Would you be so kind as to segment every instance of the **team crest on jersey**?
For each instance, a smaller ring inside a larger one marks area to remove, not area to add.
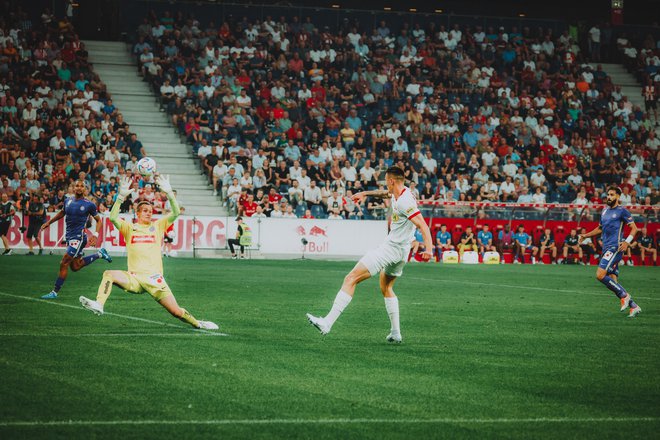
[[[393,213],[392,216],[392,221],[397,222],[399,220],[399,216],[395,213]]]
[[[83,206],[81,206],[80,209],[80,211],[84,211],[85,207]]]
[[[155,232],[155,228],[156,227],[152,226],[149,228],[149,232]]]

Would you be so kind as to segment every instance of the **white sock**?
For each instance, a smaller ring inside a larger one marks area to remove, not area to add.
[[[337,295],[335,299],[332,307],[328,315],[324,318],[329,326],[332,327],[332,326],[347,306],[348,306],[352,299],[352,296],[346,293],[342,290],[340,290]]]
[[[400,334],[399,306],[398,297],[384,297],[385,305],[386,309],[391,322],[391,332],[394,334]]]

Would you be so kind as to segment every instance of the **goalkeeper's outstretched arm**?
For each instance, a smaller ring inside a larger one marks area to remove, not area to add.
[[[120,209],[121,206],[125,200],[131,193],[131,189],[130,188],[131,184],[129,178],[123,175],[120,179],[119,189],[119,193],[111,209],[109,217],[111,221],[117,228],[121,230],[121,225],[122,221],[119,217]]]
[[[168,224],[172,224],[177,219],[180,214],[180,208],[177,201],[170,183],[168,176],[159,175],[156,180],[156,182],[161,190],[166,193],[172,209],[170,213],[167,218]]]

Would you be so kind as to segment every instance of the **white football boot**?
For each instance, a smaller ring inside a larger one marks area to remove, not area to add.
[[[327,335],[331,329],[332,328],[326,324],[325,319],[324,319],[320,317],[316,317],[308,313],[307,312],[306,316],[310,324],[317,328],[322,335]]]
[[[400,333],[398,333],[396,334],[391,332],[386,338],[387,342],[392,343],[401,343],[402,341],[402,337]]]
[[[210,321],[206,321],[198,320],[199,326],[198,328],[201,329],[214,330],[218,330],[219,326],[216,324]]]
[[[101,316],[104,312],[103,307],[104,306],[97,302],[98,301],[91,300],[83,296],[79,296],[79,300],[82,306],[86,309],[93,312],[95,314]]]

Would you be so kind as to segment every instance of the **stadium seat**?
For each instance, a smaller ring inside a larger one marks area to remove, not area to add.
[[[313,205],[311,208],[311,213],[313,217],[321,219],[327,218],[326,212],[325,211],[323,207],[319,205]]]

